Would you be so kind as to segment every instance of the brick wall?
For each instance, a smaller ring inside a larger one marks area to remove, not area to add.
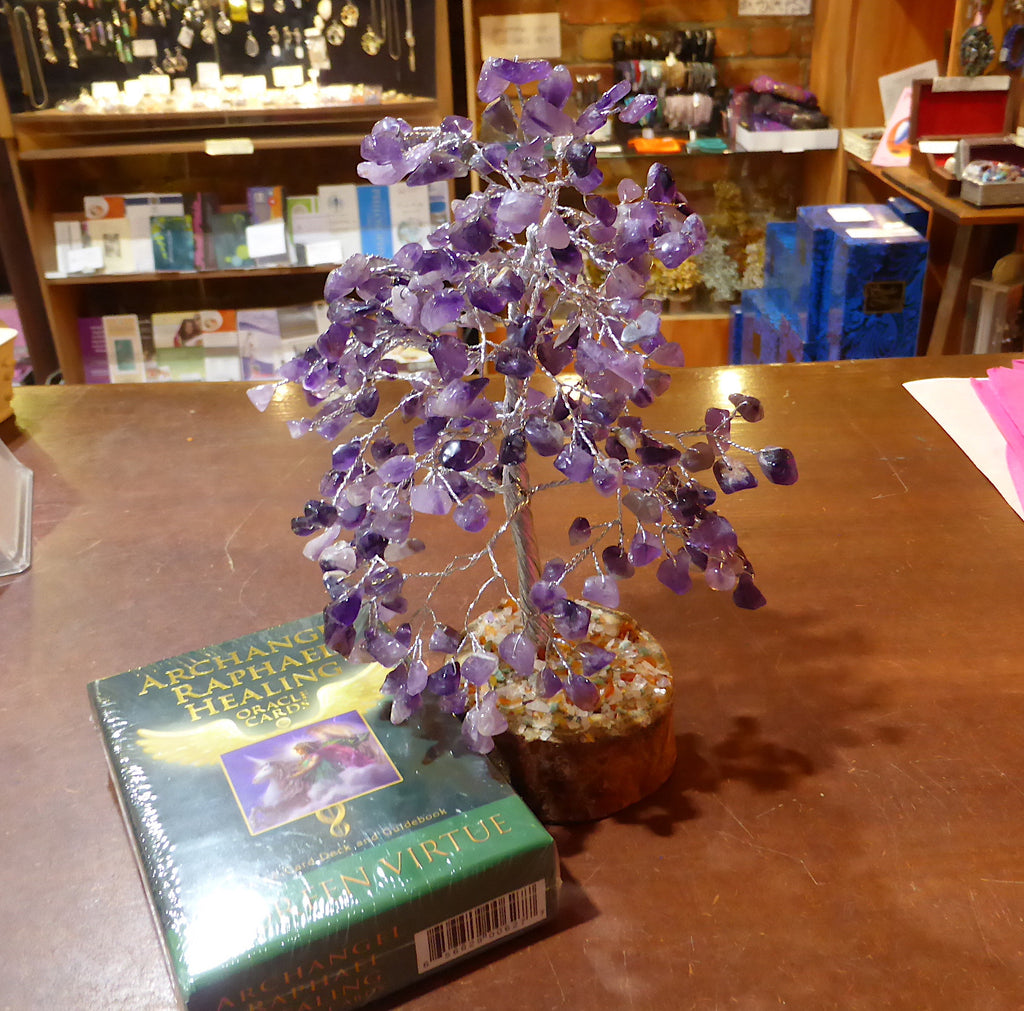
[[[761,73],[785,82],[804,86],[808,85],[814,17],[740,17],[737,12],[739,0],[680,0],[674,4],[647,0],[473,0],[473,17],[530,13],[559,13],[561,22],[562,62],[579,72],[603,72],[611,60],[611,37],[618,32],[628,36],[636,32],[663,30],[667,28],[712,28],[716,31],[719,78],[724,87],[742,86]]]

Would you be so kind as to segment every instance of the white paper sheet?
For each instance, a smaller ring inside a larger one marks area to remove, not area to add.
[[[992,419],[972,388],[970,378],[936,378],[908,382],[903,384],[908,391],[943,428],[978,468],[991,482],[1020,517],[1024,520],[1024,507],[1012,481],[1006,455],[1006,442]]]

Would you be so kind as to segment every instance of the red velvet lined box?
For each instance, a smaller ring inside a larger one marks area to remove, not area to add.
[[[911,165],[928,176],[941,192],[953,196],[960,192],[960,182],[943,164],[949,155],[920,151],[921,141],[957,141],[965,137],[992,137],[1014,132],[1019,105],[1020,81],[1012,81],[1008,77],[998,79],[1000,87],[995,78],[947,78],[920,80],[914,82],[909,138],[911,145]]]

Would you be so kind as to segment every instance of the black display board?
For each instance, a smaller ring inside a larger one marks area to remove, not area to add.
[[[0,69],[13,113],[53,107],[78,95],[97,81],[120,82],[154,72],[196,81],[197,62],[217,62],[222,74],[264,75],[271,86],[274,67],[302,65],[309,77],[310,51],[317,43],[306,36],[320,13],[322,44],[330,65],[319,73],[320,84],[369,84],[419,97],[436,97],[435,0],[362,0],[344,5],[340,0],[252,0],[231,10],[227,3],[174,0],[47,0],[37,3],[2,3],[0,23]],[[155,50],[155,57],[135,55],[146,49]]]

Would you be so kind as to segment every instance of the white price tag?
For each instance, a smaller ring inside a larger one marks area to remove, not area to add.
[[[873,222],[875,217],[865,208],[861,206],[852,206],[850,207],[838,207],[830,208],[828,212],[830,217],[838,223]]]
[[[254,258],[279,256],[287,254],[287,245],[285,224],[282,218],[271,221],[246,226],[246,240],[250,257]]]
[[[218,138],[206,140],[204,149],[206,154],[211,156],[234,155],[251,155],[254,151],[254,146],[252,140],[248,138]]]
[[[67,255],[68,269],[69,273],[90,273],[102,270],[104,265],[103,244],[97,244],[67,249]]]
[[[287,65],[285,66],[276,66],[272,68],[272,73],[273,83],[275,87],[282,88],[301,87],[305,81],[303,65]]]
[[[196,86],[200,88],[215,89],[219,87],[220,81],[220,72],[219,65],[215,62],[198,62],[195,64],[196,74]]]

